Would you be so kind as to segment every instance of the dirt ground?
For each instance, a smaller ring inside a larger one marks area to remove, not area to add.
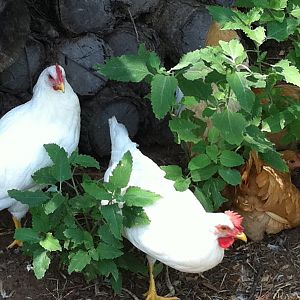
[[[184,300],[209,300],[267,300],[272,299],[289,300],[300,299],[300,227],[277,235],[269,236],[259,243],[249,242],[245,244],[237,242],[233,249],[228,250],[222,263],[213,269],[202,274],[186,274],[169,269],[170,279],[175,289],[175,295]],[[30,260],[22,255],[19,249],[9,250],[4,249],[12,239],[12,231],[10,235],[6,228],[7,235],[1,236],[0,245],[1,249],[0,256],[0,299],[20,300],[25,299],[60,299],[79,300],[88,299],[115,300],[119,299],[130,300],[144,299],[142,295],[147,289],[147,278],[129,273],[123,274],[124,282],[122,293],[118,295],[114,295],[106,281],[99,281],[89,284],[85,283],[82,277],[77,274],[70,276],[64,271],[58,269],[58,265],[52,267],[43,280],[36,280],[30,268]],[[166,281],[165,268],[157,278],[157,289],[162,296],[169,293]],[[1,211],[1,225],[12,226],[9,214]]]
[[[226,251],[224,261],[213,269],[202,274],[188,274],[169,269],[170,280],[175,289],[175,295],[183,300],[269,300],[273,299],[286,300],[300,299],[300,227],[276,235],[266,236],[262,242],[256,243],[250,241],[246,244],[237,241],[233,248]],[[43,280],[36,280],[30,268],[30,259],[22,255],[20,249],[6,250],[5,247],[12,241],[13,231],[13,225],[9,212],[4,211],[0,213],[0,232],[6,233],[0,236],[0,299],[20,300],[27,299],[86,300],[90,299],[113,300],[134,300],[143,299],[143,293],[148,289],[148,278],[130,273],[123,273],[123,289],[120,295],[114,295],[107,282],[99,280],[88,284],[80,275],[76,274],[69,276],[65,270],[60,270],[58,264],[52,266]],[[151,157],[160,165],[165,164],[179,163],[184,156],[179,148],[160,148],[145,149],[143,152]],[[157,287],[159,295],[165,295],[170,292],[166,280],[166,270],[164,269],[157,278]],[[189,234],[197,234],[195,231]],[[106,166],[104,161],[101,165]]]

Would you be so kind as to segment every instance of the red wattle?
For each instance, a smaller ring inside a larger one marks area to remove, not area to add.
[[[224,249],[226,249],[230,247],[234,242],[234,237],[228,236],[224,237],[222,237],[218,238],[218,242],[220,247]]]

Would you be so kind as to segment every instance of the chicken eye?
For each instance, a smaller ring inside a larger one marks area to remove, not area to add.
[[[289,163],[294,164],[295,162],[295,160],[289,160]]]
[[[48,78],[50,80],[54,80],[54,79],[49,73]]]
[[[229,227],[225,225],[221,225],[220,228],[220,230],[225,231],[229,229]]]

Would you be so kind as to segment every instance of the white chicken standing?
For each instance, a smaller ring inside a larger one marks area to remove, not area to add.
[[[161,300],[166,298],[157,295],[152,271],[155,259],[179,271],[193,273],[203,272],[214,267],[222,261],[224,254],[224,250],[230,247],[236,238],[247,241],[241,225],[242,219],[237,213],[230,211],[223,213],[207,213],[198,200],[190,190],[183,192],[175,191],[174,182],[165,178],[165,172],[154,162],[143,154],[137,149],[137,145],[130,140],[126,127],[118,122],[114,116],[109,121],[112,148],[110,165],[104,176],[104,181],[108,182],[113,170],[126,152],[130,151],[133,161],[132,171],[128,186],[136,186],[160,194],[161,198],[151,205],[143,207],[151,222],[147,225],[124,228],[124,236],[136,247],[147,254],[150,278],[149,289],[146,294],[147,300]],[[179,299],[173,297],[167,299]]]
[[[30,101],[13,109],[4,115],[0,120],[0,210],[8,209],[12,215],[16,229],[21,227],[20,219],[25,215],[29,207],[9,197],[7,191],[12,189],[27,190],[35,190],[41,188],[34,183],[31,176],[37,170],[50,164],[51,162],[43,145],[50,143],[54,143],[64,148],[69,154],[77,148],[79,139],[80,125],[80,108],[79,99],[66,79],[64,69],[60,66],[56,64],[47,68],[41,73],[33,90],[33,96]],[[16,245],[20,246],[21,242],[16,240],[8,246],[10,248]]]

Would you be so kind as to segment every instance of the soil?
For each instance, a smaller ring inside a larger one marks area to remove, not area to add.
[[[273,299],[284,300],[300,299],[300,227],[295,229],[268,236],[261,242],[235,243],[234,247],[226,252],[222,263],[213,269],[201,274],[188,274],[169,269],[170,280],[175,290],[175,295],[183,300],[269,300]],[[95,282],[87,283],[79,274],[68,275],[66,271],[59,269],[59,263],[53,263],[43,280],[36,280],[30,268],[30,258],[23,256],[20,249],[6,250],[6,246],[12,241],[13,233],[13,225],[10,215],[7,211],[1,211],[0,224],[2,234],[0,238],[0,299],[22,300],[27,299],[86,300],[90,299],[113,300],[135,300],[144,299],[143,294],[148,289],[148,278],[130,273],[123,273],[123,288],[121,294],[115,296],[108,283],[103,278]],[[175,147],[153,147],[142,151],[160,164],[167,164],[178,163],[184,155]],[[167,282],[166,268],[156,278],[157,289],[160,296],[170,293]],[[197,234],[195,231],[188,234]],[[105,166],[106,160],[101,164]]]

